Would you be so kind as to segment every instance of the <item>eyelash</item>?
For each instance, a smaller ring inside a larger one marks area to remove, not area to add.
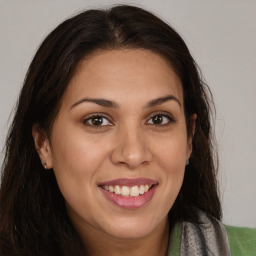
[[[83,120],[83,124],[86,125],[90,126],[94,128],[98,128],[106,126],[111,126],[114,124],[110,121],[109,120],[110,118],[100,113],[98,114],[94,114],[91,116],[90,116]],[[88,123],[94,119],[95,118],[99,118],[107,120],[110,124],[106,125],[95,125]]]
[[[107,117],[101,113],[97,114],[95,114],[91,116],[90,116],[83,120],[83,124],[94,128],[99,128],[107,126],[113,126],[114,124],[109,119],[111,118]],[[150,117],[146,123],[147,123],[147,125],[157,126],[160,127],[167,126],[171,123],[174,123],[175,121],[173,117],[168,113],[164,113],[160,112],[158,113],[153,113]],[[168,119],[166,124],[159,124],[149,123],[149,120],[151,120],[155,117],[157,117],[157,116]],[[104,119],[107,120],[107,121],[109,124],[102,125],[95,125],[92,123],[88,123],[91,122],[95,118],[99,118],[103,119],[103,124],[104,124]]]
[[[159,112],[157,113],[153,113],[148,120],[152,120],[155,117],[160,116],[160,117],[168,119],[166,124],[156,124],[152,123],[148,125],[159,126],[161,127],[170,125],[170,124],[175,122],[175,120],[172,115],[171,115],[168,113]]]

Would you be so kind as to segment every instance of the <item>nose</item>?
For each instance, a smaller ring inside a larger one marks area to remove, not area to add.
[[[112,152],[111,156],[111,160],[114,164],[118,165],[122,165],[127,167],[132,170],[136,169],[138,167],[148,164],[152,158],[152,154],[150,150],[149,145],[145,136],[141,130],[137,126],[137,128],[122,129],[117,136],[115,146]]]

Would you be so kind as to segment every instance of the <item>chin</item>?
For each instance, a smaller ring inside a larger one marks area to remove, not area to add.
[[[158,226],[161,226],[162,222],[161,220],[159,223],[154,223],[154,221],[143,218],[142,220],[139,218],[135,220],[131,217],[132,218],[124,218],[118,221],[115,221],[115,223],[112,222],[112,224],[106,231],[108,234],[116,238],[127,239],[137,239],[145,237],[150,234],[156,230]]]
[[[139,239],[145,237],[151,233],[153,231],[148,228],[144,227],[143,227],[123,228],[119,227],[117,228],[119,229],[113,229],[111,233],[107,233],[110,235],[116,238],[121,239],[131,239],[129,240],[135,239]]]

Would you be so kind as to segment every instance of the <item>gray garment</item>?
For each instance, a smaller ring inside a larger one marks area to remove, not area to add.
[[[180,256],[231,256],[228,238],[226,230],[224,226],[221,222],[214,218],[199,210],[199,218],[200,224],[197,224],[189,222],[183,221],[181,225],[181,235],[180,252]]]

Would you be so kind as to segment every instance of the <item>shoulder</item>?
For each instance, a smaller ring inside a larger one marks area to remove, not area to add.
[[[227,233],[229,241],[231,253],[232,256],[251,256],[256,255],[256,229],[252,228],[245,228],[239,227],[225,226]]]

